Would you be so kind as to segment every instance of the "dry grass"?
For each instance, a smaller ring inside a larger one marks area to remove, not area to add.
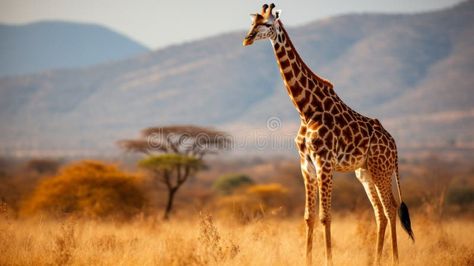
[[[171,221],[165,222],[142,219],[127,223],[110,223],[85,220],[72,220],[56,221],[41,219],[15,220],[4,214],[0,218],[0,265],[304,265],[304,243],[305,227],[302,220],[294,218],[286,219],[264,218],[244,225],[203,214],[193,218],[175,218]],[[474,236],[474,221],[461,219],[444,221],[441,225],[434,223],[423,217],[414,216],[414,227],[416,235],[416,244],[411,243],[405,233],[399,228],[400,265],[474,265]],[[375,228],[371,214],[366,213],[358,216],[347,216],[335,215],[333,225],[334,265],[368,265],[372,259],[373,235]],[[323,260],[323,248],[321,226],[316,226],[314,261],[321,266]],[[384,262],[390,262],[390,245],[386,244],[384,251]]]

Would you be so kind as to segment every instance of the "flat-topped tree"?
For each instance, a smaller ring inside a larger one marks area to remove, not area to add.
[[[223,132],[207,128],[189,125],[175,125],[177,126],[154,127],[147,128],[141,131],[141,138],[137,139],[122,140],[118,142],[119,147],[127,151],[141,153],[147,157],[139,161],[138,165],[150,172],[154,180],[158,184],[164,184],[167,189],[168,193],[167,203],[164,214],[164,219],[168,219],[172,210],[175,195],[181,186],[201,169],[203,165],[203,157],[208,154],[215,154],[230,147],[231,141],[230,136]]]
[[[191,156],[175,154],[163,154],[159,155],[151,155],[139,161],[137,165],[147,170],[154,176],[154,181],[165,184],[168,192],[167,204],[164,213],[164,219],[169,219],[169,216],[173,207],[174,196],[178,190],[188,179],[192,175],[198,172],[203,166],[202,160]]]
[[[230,147],[231,141],[230,137],[227,133],[208,128],[201,127],[190,125],[175,125],[177,126],[154,127],[147,128],[141,131],[141,139],[125,140],[118,141],[118,145],[126,151],[137,152],[146,154],[167,153],[172,153],[193,156],[198,158],[202,158],[207,154],[215,154],[222,150]]]

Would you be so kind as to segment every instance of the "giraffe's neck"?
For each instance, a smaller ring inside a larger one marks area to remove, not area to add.
[[[282,23],[278,20],[275,32],[271,39],[272,44],[278,65],[286,88],[291,99],[302,119],[309,120],[317,110],[322,111],[323,102],[326,98],[333,99],[338,98],[332,88],[332,84],[314,74],[311,70],[303,61],[294,47]]]

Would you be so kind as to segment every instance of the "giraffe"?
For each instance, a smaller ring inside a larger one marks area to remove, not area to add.
[[[398,253],[396,231],[396,216],[397,208],[402,226],[412,240],[414,240],[408,209],[402,198],[399,178],[397,149],[394,139],[378,120],[366,117],[353,110],[340,99],[330,82],[313,73],[300,57],[292,43],[280,19],[281,10],[273,12],[275,5],[264,4],[260,13],[251,14],[252,24],[248,33],[243,42],[244,47],[250,45],[257,40],[270,39],[283,81],[291,100],[298,112],[301,120],[301,124],[295,141],[300,157],[301,170],[305,185],[305,209],[304,218],[306,225],[306,264],[312,265],[312,254],[313,230],[316,217],[317,200],[319,197],[319,221],[324,227],[324,237],[327,265],[332,265],[331,234],[331,198],[334,172],[355,171],[356,176],[362,184],[374,210],[377,227],[376,256],[373,264],[380,264],[386,226],[390,227],[392,246],[392,260],[394,264],[398,263]],[[400,204],[397,204],[392,192],[392,175],[395,175]]]

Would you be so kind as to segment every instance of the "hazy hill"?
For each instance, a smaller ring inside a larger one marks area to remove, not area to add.
[[[82,69],[62,70],[27,76],[0,79],[0,145],[4,152],[16,151],[83,152],[110,151],[117,139],[135,136],[140,128],[156,124],[187,123],[210,125],[227,129],[240,136],[250,136],[256,132],[269,134],[265,128],[267,119],[274,116],[281,118],[283,128],[270,134],[287,135],[292,139],[298,125],[298,117],[283,87],[269,42],[259,42],[249,47],[242,47],[241,42],[245,33],[243,31],[221,35],[152,52],[126,60]],[[361,113],[380,119],[396,138],[402,148],[428,147],[449,148],[474,144],[474,96],[472,92],[474,63],[474,0],[452,8],[436,12],[411,15],[392,15],[366,14],[335,17],[288,30],[297,49],[314,71],[331,80],[342,99]]]
[[[23,25],[10,25],[0,24],[0,76],[22,74],[60,68],[82,67],[105,62],[122,59],[149,51],[146,47],[124,36],[98,25],[50,21],[52,22],[42,22]]]

